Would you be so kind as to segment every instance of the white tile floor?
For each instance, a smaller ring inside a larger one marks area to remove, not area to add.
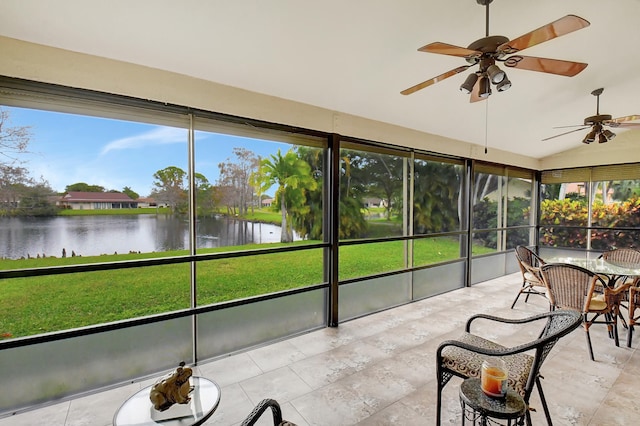
[[[342,324],[337,328],[325,329],[195,367],[195,373],[216,381],[222,389],[222,398],[218,409],[205,425],[238,425],[262,398],[272,398],[280,401],[285,419],[300,425],[432,425],[435,421],[435,350],[441,341],[459,335],[467,318],[474,313],[484,312],[506,317],[523,317],[546,311],[549,307],[542,297],[531,297],[527,304],[520,301],[512,311],[509,307],[519,285],[519,275],[514,274]],[[621,347],[616,347],[608,337],[604,325],[594,325],[591,330],[596,362],[590,361],[581,327],[558,343],[543,365],[543,386],[555,425],[640,425],[640,355],[637,351],[639,336],[631,349],[625,347],[625,330],[620,327]],[[129,395],[153,381],[149,380],[0,419],[0,426],[53,425],[69,426],[92,425],[111,425],[114,412]],[[443,424],[461,424],[461,412],[458,396],[459,378],[454,378],[444,389]],[[523,337],[506,326],[481,330],[485,336],[509,344],[522,341]],[[539,410],[531,414],[534,425],[545,424],[544,415],[535,389],[530,404]],[[270,416],[264,415],[259,424],[269,425]]]

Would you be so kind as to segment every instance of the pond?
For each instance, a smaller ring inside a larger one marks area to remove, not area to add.
[[[170,215],[146,215],[89,216],[66,216],[46,218],[0,218],[0,257],[14,259],[24,257],[51,256],[62,257],[63,249],[66,256],[77,255],[91,256],[95,255],[134,252],[158,252],[189,249],[189,223],[183,218]],[[222,247],[256,243],[272,243],[280,241],[281,228],[275,225],[218,217],[200,218],[196,225],[196,248]],[[294,239],[299,240],[299,236],[294,234]]]

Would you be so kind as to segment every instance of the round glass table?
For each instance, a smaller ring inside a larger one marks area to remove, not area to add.
[[[155,425],[174,426],[197,426],[205,422],[214,412],[219,404],[221,392],[219,386],[214,382],[203,377],[193,376],[189,379],[193,389],[190,393],[191,401],[186,404],[175,404],[168,409],[161,412],[154,409],[149,397],[152,385],[146,387],[137,392],[125,401],[115,414],[113,420],[113,426],[151,426]]]

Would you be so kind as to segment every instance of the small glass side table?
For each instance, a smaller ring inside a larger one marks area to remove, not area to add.
[[[175,404],[168,409],[162,412],[155,410],[149,398],[152,385],[145,387],[126,400],[114,415],[113,426],[152,426],[156,425],[171,426],[195,426],[202,425],[214,412],[218,406],[221,394],[219,386],[214,382],[203,377],[193,376],[189,379],[193,389],[190,393],[191,401],[186,404]]]
[[[525,420],[528,407],[521,396],[514,389],[508,388],[505,398],[493,398],[485,395],[481,388],[480,379],[476,378],[468,378],[461,384],[459,395],[462,408],[462,422],[463,426],[466,424],[466,420],[470,420],[472,425],[499,425],[503,424],[520,426],[525,424]],[[491,419],[507,420],[507,423],[500,423]]]

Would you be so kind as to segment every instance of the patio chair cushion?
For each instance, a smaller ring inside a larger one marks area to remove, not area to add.
[[[453,346],[448,346],[442,350],[443,364],[449,369],[457,372],[466,377],[480,377],[481,366],[487,356],[469,351],[465,349]],[[523,353],[499,357],[506,362],[509,375],[509,385],[524,397],[527,382],[534,360],[533,356]],[[505,349],[505,347],[484,338],[468,333],[464,333],[461,337],[456,340],[481,348],[496,350]]]
[[[590,312],[591,311],[599,311],[607,309],[607,303],[605,299],[604,294],[598,294],[593,296],[590,300],[589,307]]]
[[[543,285],[543,284],[537,276],[532,273],[528,271],[524,272],[524,277],[527,281],[532,283],[533,284],[538,284]]]

